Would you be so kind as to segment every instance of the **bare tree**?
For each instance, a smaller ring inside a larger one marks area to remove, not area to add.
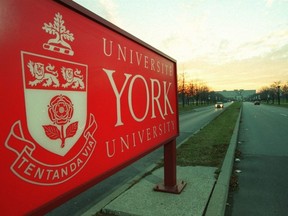
[[[282,89],[283,95],[285,99],[286,103],[288,103],[288,80],[284,85],[283,83]]]

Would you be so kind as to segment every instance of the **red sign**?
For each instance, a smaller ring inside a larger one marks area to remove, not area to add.
[[[53,1],[31,1],[1,0],[0,5],[1,89],[0,123],[1,159],[0,167],[1,173],[1,208],[2,215],[20,215],[33,212],[45,212],[77,194],[176,137],[179,133],[176,88],[176,61],[170,58],[70,1],[65,4]]]

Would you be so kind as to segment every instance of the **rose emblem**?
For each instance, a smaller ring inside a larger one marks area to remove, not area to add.
[[[59,95],[54,97],[53,97],[51,101],[48,109],[48,113],[51,120],[53,122],[58,125],[64,125],[70,121],[73,115],[73,105],[71,101],[67,96]]]
[[[57,126],[53,125],[43,125],[43,126],[46,136],[53,140],[60,139],[61,141],[61,148],[65,148],[65,140],[70,137],[72,137],[76,134],[78,127],[78,121],[72,123],[67,126],[66,131],[64,126],[68,123],[69,123],[71,119],[73,116],[74,111],[72,101],[67,96],[63,95],[57,95],[51,99],[50,103],[48,106],[48,114],[51,121],[55,124],[59,126],[60,126],[60,131]]]

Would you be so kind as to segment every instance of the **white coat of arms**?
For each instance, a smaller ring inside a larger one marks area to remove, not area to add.
[[[25,86],[24,85],[26,113],[28,129],[33,138],[44,148],[56,154],[63,156],[72,148],[82,134],[86,124],[87,114],[87,66],[74,62],[70,62],[26,52],[22,52],[22,69]]]
[[[87,114],[88,66],[80,63],[45,55],[25,51],[21,51],[22,73],[24,90],[24,94],[26,118],[26,126],[20,118],[13,124],[4,145],[18,156],[10,168],[15,175],[24,180],[33,184],[44,185],[51,185],[60,184],[68,180],[77,174],[84,166],[92,155],[96,145],[96,141],[93,136],[98,127],[93,114]],[[56,53],[61,54],[73,56],[74,52],[71,46],[68,42],[75,39],[73,34],[65,27],[63,18],[60,13],[56,13],[54,19],[54,23],[44,23],[43,30],[47,33],[55,36],[42,45],[43,49]],[[57,164],[49,160],[49,156],[54,157],[64,157],[78,142],[80,146],[73,153],[74,157],[68,157],[66,161]],[[37,158],[37,154],[34,155],[40,145],[43,148],[45,153],[44,157]],[[25,132],[22,128],[27,128],[31,138]]]

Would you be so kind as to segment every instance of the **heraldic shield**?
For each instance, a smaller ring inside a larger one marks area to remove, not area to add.
[[[45,149],[57,155],[64,156],[75,144],[81,136],[85,128],[87,116],[87,65],[49,57],[27,52],[21,52],[22,68],[24,87],[25,102],[27,125],[30,134],[37,143]]]

